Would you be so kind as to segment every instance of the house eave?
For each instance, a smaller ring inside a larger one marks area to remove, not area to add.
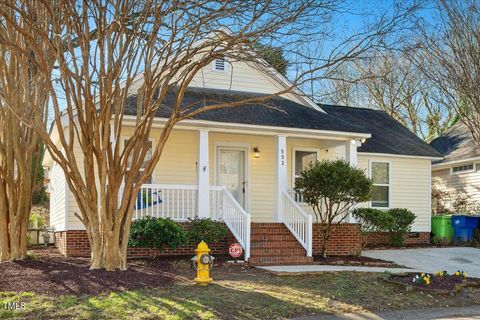
[[[480,156],[476,156],[478,157],[472,157],[461,159],[448,161],[434,164],[432,164],[432,169],[437,170],[439,170],[447,168],[453,165],[454,165],[471,162],[476,161],[480,161]]]
[[[359,156],[360,155],[371,156],[388,157],[407,158],[423,159],[428,160],[434,161],[437,160],[441,160],[444,158],[442,157],[425,156],[417,155],[406,155],[398,154],[384,153],[366,152],[358,151]]]
[[[316,139],[329,137],[336,140],[357,139],[367,139],[371,137],[371,134],[354,132],[308,129],[284,127],[257,125],[236,123],[222,122],[203,120],[186,119],[175,125],[175,128],[180,129],[206,129],[211,131],[254,134],[269,135],[284,135],[294,137],[303,137]],[[161,127],[169,119],[165,118],[155,118],[154,127]],[[126,125],[128,120],[135,124],[136,118],[137,117],[125,115],[124,117]]]

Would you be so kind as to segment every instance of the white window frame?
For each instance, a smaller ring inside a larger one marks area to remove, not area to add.
[[[122,135],[121,140],[123,144],[123,148],[127,147],[126,146],[126,141],[130,139],[131,139],[131,137],[123,136]],[[151,184],[155,184],[155,169],[152,173],[151,180]],[[153,156],[154,146],[154,139],[152,138],[148,138],[148,141],[151,142],[152,146],[152,154]],[[140,168],[138,172],[145,171],[145,169],[144,168]],[[130,171],[130,166],[127,166],[127,170],[125,171]],[[128,160],[127,163],[128,165]]]
[[[297,151],[310,152],[316,152],[317,154],[317,161],[320,161],[320,149],[318,148],[298,147],[293,147],[292,150],[292,156],[291,160],[292,164],[291,179],[291,184],[292,188],[295,188],[295,180],[297,177],[295,173],[296,171],[296,161],[295,156]]]
[[[383,207],[373,206],[373,205],[372,201],[369,201],[369,207],[372,208],[383,210],[388,210],[392,208],[392,178],[391,171],[392,173],[392,168],[391,161],[387,160],[370,160],[369,163],[369,178],[373,180],[373,172],[372,167],[373,163],[381,163],[388,164],[388,184],[382,184],[374,183],[374,186],[379,186],[388,187],[388,205],[387,207]]]
[[[222,73],[227,73],[229,70],[229,64],[226,58],[217,58],[213,60],[211,64],[212,68],[212,71]],[[224,70],[222,70],[216,69],[216,61],[219,60],[223,60],[224,62]]]
[[[476,163],[467,163],[463,164],[460,164],[450,167],[450,175],[458,175],[463,174],[472,173],[477,171],[477,167]],[[473,169],[464,170],[456,172],[454,172],[454,168],[459,167],[470,166],[468,165],[472,165],[473,167]]]

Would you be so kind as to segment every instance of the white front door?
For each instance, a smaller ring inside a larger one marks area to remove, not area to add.
[[[246,179],[246,150],[238,148],[218,147],[217,174],[217,181],[218,185],[224,186],[229,190],[240,205],[245,209],[246,199],[247,182]]]

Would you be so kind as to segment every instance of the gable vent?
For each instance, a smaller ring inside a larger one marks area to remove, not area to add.
[[[226,67],[225,60],[223,59],[215,59],[214,62],[214,70],[219,71],[226,71]]]

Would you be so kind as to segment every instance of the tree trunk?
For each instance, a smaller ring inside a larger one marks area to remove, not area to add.
[[[323,226],[323,241],[321,253],[323,258],[327,258],[327,244],[330,237],[330,227],[328,224],[324,223]]]
[[[0,205],[0,261],[15,260],[23,259],[27,258],[27,241],[28,219],[30,210],[30,206],[23,206],[18,202],[14,202],[15,205],[8,206],[6,209],[4,205]],[[0,195],[0,198],[5,199],[5,195]],[[9,217],[13,217],[12,221]]]
[[[111,212],[103,215],[104,219],[103,224],[101,221],[97,221],[98,225],[87,226],[87,232],[91,249],[91,265],[90,269],[104,269],[108,271],[121,270],[127,270],[127,252],[129,232],[125,232],[126,228],[130,226],[121,225],[113,228],[114,229],[107,227],[112,224],[112,219],[107,218],[122,214],[120,209],[116,211],[114,216]],[[112,201],[116,203],[117,199],[116,198]],[[106,201],[113,200],[111,199],[106,199]]]

